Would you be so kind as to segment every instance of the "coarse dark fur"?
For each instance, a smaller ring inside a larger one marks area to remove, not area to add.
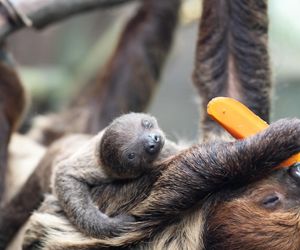
[[[0,205],[4,191],[5,178],[7,170],[8,146],[12,133],[16,130],[22,117],[22,115],[25,109],[25,93],[22,85],[12,63],[10,56],[6,51],[5,47],[1,42],[0,49],[0,115]]]
[[[207,103],[213,98],[217,96],[229,96],[241,101],[265,121],[269,122],[271,77],[270,72],[269,57],[267,45],[268,41],[267,33],[268,29],[267,0],[252,0],[248,1],[244,0],[240,1],[234,0],[204,0],[203,5],[203,12],[199,28],[199,33],[193,78],[196,87],[202,100],[203,107],[202,128],[204,133],[205,139],[209,139],[210,135],[216,136],[223,132],[221,128],[209,117],[206,111]]]
[[[108,201],[103,198],[98,204],[94,204],[91,193],[94,188],[106,190],[113,190],[118,195],[123,186],[136,181],[144,176],[158,171],[155,167],[155,162],[163,160],[178,151],[176,146],[167,141],[165,146],[165,136],[158,126],[156,119],[149,115],[141,113],[130,113],[117,118],[106,128],[96,136],[88,140],[82,140],[82,145],[79,149],[75,147],[72,155],[56,164],[53,173],[53,191],[64,211],[77,229],[87,235],[99,238],[105,238],[110,236],[117,235],[133,221],[134,217],[124,214],[117,214],[111,217],[102,212],[99,208]]]
[[[66,134],[77,132],[81,133],[90,132],[96,133],[101,130],[111,122],[113,118],[125,112],[134,111],[142,111],[146,108],[157,85],[161,71],[171,46],[177,22],[180,0],[161,1],[153,0],[144,0],[135,15],[129,21],[121,35],[119,43],[113,55],[98,80],[91,82],[86,91],[79,92],[78,98],[63,114],[55,115],[40,126],[34,126],[31,136],[43,144],[48,145],[58,138]],[[0,248],[5,248],[15,234],[26,221],[33,210],[38,208],[45,192],[50,192],[50,177],[54,164],[69,156],[75,147],[82,143],[82,136],[66,136],[50,147],[36,169],[13,199],[0,208]],[[127,60],[130,55],[131,60]]]
[[[115,118],[125,113],[134,112],[142,112],[146,110],[158,85],[162,70],[173,41],[173,35],[176,28],[180,4],[180,0],[170,0],[166,1],[150,0],[143,0],[140,7],[131,19],[127,23],[121,35],[117,46],[113,54],[99,76],[91,81],[88,86],[85,86],[73,100],[67,110],[61,114],[53,114],[37,120],[29,134],[30,136],[43,144],[48,145],[55,140],[66,134],[73,133],[85,133],[96,134],[104,128]]]

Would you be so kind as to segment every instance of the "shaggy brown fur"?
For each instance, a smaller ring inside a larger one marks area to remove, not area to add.
[[[248,1],[244,0],[204,0],[203,7],[203,12],[199,28],[199,38],[197,44],[197,48],[194,73],[193,75],[194,83],[202,98],[203,109],[202,127],[207,140],[212,133],[214,136],[223,132],[219,128],[211,119],[206,112],[207,103],[213,98],[217,96],[229,96],[241,101],[245,104],[264,120],[269,122],[270,96],[271,81],[268,48],[267,49],[268,38],[267,33],[268,29],[267,0],[252,0]]]
[[[300,249],[300,208],[300,195],[299,197],[300,180],[299,176],[293,175],[291,170],[296,167],[292,167],[288,170],[279,170],[274,173],[267,179],[251,185],[246,190],[240,190],[241,195],[237,197],[230,194],[222,194],[227,198],[219,202],[210,210],[204,235],[205,243],[208,249],[229,249],[236,250],[240,249],[259,250],[265,250],[269,249],[280,250],[284,249],[295,250]],[[299,172],[299,165],[297,171]]]
[[[137,12],[128,22],[123,31],[115,51],[97,79],[94,79],[86,86],[79,93],[66,111],[59,115],[54,114],[47,117],[38,119],[30,134],[30,135],[43,144],[48,145],[56,139],[68,133],[87,133],[96,134],[104,128],[115,118],[125,113],[132,112],[141,112],[145,111],[154,93],[158,84],[163,66],[171,47],[178,17],[178,12],[180,5],[180,0],[156,1],[158,0],[144,0]]]
[[[1,43],[0,48],[0,110],[1,108],[0,117],[0,203],[1,205],[2,196],[4,192],[4,188],[6,172],[7,162],[7,153],[8,155],[7,147],[10,140],[11,135],[16,129],[21,119],[23,112],[25,108],[25,95],[24,90],[21,84],[17,74],[11,63],[9,56],[5,50],[4,46]]]

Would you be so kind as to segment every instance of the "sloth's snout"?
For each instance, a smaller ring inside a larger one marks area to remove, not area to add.
[[[163,145],[163,140],[161,135],[157,133],[150,133],[152,134],[148,134],[145,139],[144,148],[147,153],[152,154],[150,155],[156,154],[160,151]]]

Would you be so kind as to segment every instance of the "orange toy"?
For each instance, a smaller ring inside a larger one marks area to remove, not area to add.
[[[263,130],[269,126],[268,124],[246,107],[246,106],[234,99],[226,97],[218,97],[211,100],[208,104],[207,109],[207,113],[216,121],[223,127],[234,137],[238,139],[242,139],[248,137],[257,133]],[[279,167],[287,167],[292,165],[300,161],[300,152],[285,161]]]

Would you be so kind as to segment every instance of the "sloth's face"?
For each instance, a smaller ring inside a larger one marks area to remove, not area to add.
[[[286,211],[295,209],[300,211],[300,164],[296,164],[288,168],[281,169],[276,171],[268,178],[252,185],[243,197],[252,200],[253,204],[257,206],[257,209],[267,210],[270,213],[274,213],[282,211]]]
[[[149,116],[141,116],[135,129],[136,130],[136,134],[128,136],[128,138],[125,142],[121,147],[122,151],[121,152],[123,161],[120,165],[125,165],[128,167],[132,167],[139,166],[143,168],[150,164],[157,158],[161,150],[164,145],[165,139],[164,135],[158,126],[156,121],[153,117]]]
[[[114,177],[124,179],[137,177],[153,168],[153,163],[158,157],[165,143],[165,138],[164,134],[158,126],[156,119],[149,115],[141,113],[129,113],[131,114],[124,115],[116,119],[108,128],[104,135],[104,140],[106,145],[102,144],[106,154],[101,158],[107,158],[108,160],[106,164],[111,171]],[[109,151],[104,148],[109,144]]]
[[[238,191],[231,198],[221,201],[213,211],[207,224],[209,229],[206,233],[207,237],[207,244],[214,249],[271,249],[276,250],[289,249],[296,250],[300,249],[300,164],[283,169],[277,170],[267,178],[258,182],[252,184],[248,187]],[[222,246],[224,248],[217,248]]]

